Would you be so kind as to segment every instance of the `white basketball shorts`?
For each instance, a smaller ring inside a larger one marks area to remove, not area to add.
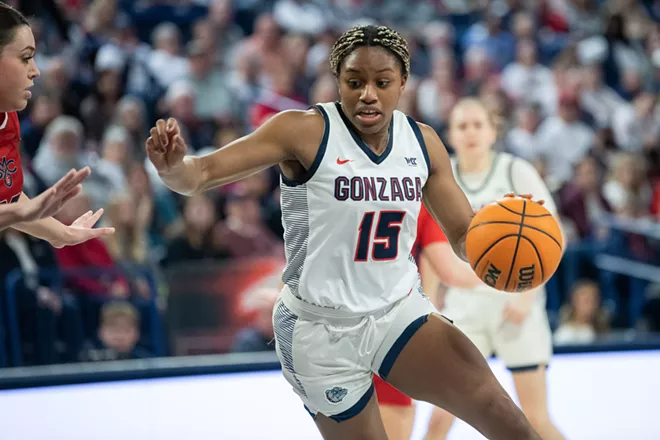
[[[495,354],[513,373],[535,369],[540,365],[547,365],[552,355],[552,337],[543,299],[539,298],[535,301],[527,318],[520,326],[503,319],[504,308],[507,302],[511,300],[515,294],[510,295],[490,292],[474,292],[449,288],[442,314],[452,321],[478,348],[486,359]]]
[[[391,305],[368,315],[352,315],[348,312],[314,306],[295,297],[285,285],[274,307],[273,318],[277,353],[281,363],[284,376],[299,396],[312,416],[320,413],[339,422],[350,419],[361,412],[374,393],[373,372],[386,379],[395,361],[405,345],[436,309],[417,285],[406,297]]]

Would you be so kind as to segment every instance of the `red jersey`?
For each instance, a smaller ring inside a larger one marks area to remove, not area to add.
[[[23,189],[23,175],[19,153],[20,127],[19,120],[16,112],[10,112],[4,114],[0,113],[0,204],[11,203],[18,201]]]
[[[414,248],[418,254],[425,247],[437,242],[446,242],[447,239],[442,230],[435,220],[427,210],[423,204],[422,205],[418,219],[416,242]]]

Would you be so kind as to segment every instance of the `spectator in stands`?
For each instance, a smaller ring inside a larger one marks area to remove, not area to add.
[[[270,89],[263,89],[255,103],[250,110],[250,125],[253,129],[258,127],[264,123],[271,117],[281,111],[291,109],[302,109],[306,108],[303,98],[297,95],[294,86],[294,73],[288,66],[283,65],[278,68],[271,70],[271,77]]]
[[[505,67],[501,76],[501,85],[503,90],[511,100],[517,103],[523,102],[533,104],[537,104],[541,103],[548,88],[554,88],[554,79],[551,70],[544,66],[538,62],[536,43],[532,40],[518,40],[516,48],[516,60]]]
[[[48,95],[60,101],[63,114],[75,117],[80,119],[80,105],[88,90],[88,87],[77,80],[74,66],[62,56],[55,56],[48,59],[42,71],[41,79],[35,85],[35,93],[41,95]]]
[[[282,32],[277,23],[271,14],[262,14],[257,19],[255,23],[254,33],[245,40],[239,49],[241,54],[238,56],[249,55],[253,55],[257,57],[262,68],[260,78],[260,82],[267,85],[271,81],[270,76],[273,71],[288,65],[285,55],[282,49]]]
[[[127,298],[131,295],[128,280],[120,273],[105,244],[102,239],[94,239],[78,245],[65,247],[55,250],[58,263],[63,270],[78,272],[64,277],[65,284],[77,297],[83,310],[87,335],[95,327],[99,304],[109,297]],[[55,217],[64,224],[69,224],[81,214],[89,210],[90,204],[89,198],[86,194],[82,193],[69,201]]]
[[[501,16],[495,7],[489,6],[485,14],[485,18],[472,26],[468,30],[463,36],[462,43],[463,49],[467,52],[476,47],[483,48],[486,52],[486,57],[494,66],[499,71],[514,59],[515,49],[515,40],[512,34],[508,30],[504,29]]]
[[[487,52],[483,47],[476,46],[466,50],[464,57],[464,67],[463,90],[463,95],[476,95],[480,89],[481,85],[489,79],[493,73],[494,67],[492,62],[489,58]]]
[[[225,66],[230,66],[234,64],[236,60],[236,52],[237,48],[244,36],[244,32],[233,20],[235,13],[231,0],[210,0],[208,18],[214,33],[214,40],[216,44],[217,55],[216,59],[221,60]]]
[[[105,124],[112,120],[115,114],[117,103],[124,93],[123,72],[126,65],[118,48],[106,57],[97,57],[95,64],[95,82],[91,91],[83,100],[80,106],[80,113],[89,139],[99,144],[105,130]]]
[[[598,218],[602,213],[608,213],[613,210],[601,190],[602,174],[599,165],[594,158],[588,156],[576,162],[574,178],[560,193],[560,213],[572,222],[579,235],[579,239],[587,239],[596,235],[596,229]]]
[[[106,218],[108,225],[115,228],[115,233],[105,241],[111,257],[114,261],[135,265],[143,264],[147,261],[148,251],[148,229],[153,220],[153,200],[149,197],[144,195],[138,198],[129,193],[117,193],[108,206]]]
[[[315,79],[308,74],[306,62],[310,47],[309,40],[304,35],[289,35],[283,38],[283,49],[288,59],[293,79],[292,95],[297,97],[302,102],[309,102],[310,90]]]
[[[597,284],[588,280],[582,280],[575,284],[571,292],[570,299],[570,303],[562,307],[560,314],[560,323],[559,327],[554,334],[554,342],[557,344],[586,344],[594,342],[597,338],[605,333],[609,329],[609,324],[606,312],[600,306],[600,292]]]
[[[21,122],[21,134],[23,151],[31,160],[35,156],[46,130],[47,126],[55,119],[62,114],[61,102],[56,97],[46,94],[36,97],[32,110],[29,116]]]
[[[137,310],[129,302],[120,301],[107,303],[101,308],[100,319],[100,325],[98,329],[97,337],[87,342],[86,346],[81,352],[79,357],[81,361],[87,362],[145,358],[150,357],[150,353],[138,345],[140,338],[140,317]]]
[[[562,189],[559,195],[559,211],[564,219],[567,229],[575,232],[577,236],[567,243],[563,261],[564,273],[564,291],[569,292],[577,280],[585,276],[584,266],[594,269],[595,256],[606,248],[607,230],[600,223],[601,217],[613,211],[602,192],[601,185],[602,180],[599,166],[594,158],[587,156],[578,162],[575,168],[575,175],[571,182]],[[618,298],[615,287],[612,283],[612,273],[601,271],[599,275],[601,284],[601,292],[608,305],[613,307],[618,302]]]
[[[127,130],[130,138],[130,144],[132,148],[128,155],[134,160],[142,162],[147,157],[142,144],[148,136],[148,129],[146,123],[146,107],[144,101],[137,97],[129,95],[126,95],[117,103],[116,112],[114,116],[113,123]]]
[[[455,60],[453,56],[450,52],[441,52],[436,54],[432,64],[432,76],[421,80],[417,90],[417,94],[416,101],[417,105],[416,112],[423,120],[441,132],[445,129],[450,111],[453,106],[459,97],[458,88],[459,83],[456,78],[456,71]]]
[[[641,207],[646,211],[646,207],[650,206],[651,198],[651,190],[646,177],[647,176],[645,164],[643,158],[635,154],[622,152],[615,155],[613,161],[611,168],[611,174],[608,179],[603,188],[603,194],[609,205],[612,207],[613,211],[619,213],[632,206]]]
[[[324,13],[324,9],[316,2],[308,0],[280,0],[275,3],[273,14],[276,21],[281,28],[291,33],[296,33],[310,35],[314,35],[325,28],[327,17]]]
[[[86,161],[82,153],[84,140],[84,128],[80,121],[70,116],[59,116],[48,125],[33,162],[34,171],[42,178],[49,187],[65,175],[72,168],[80,168],[85,165]]]
[[[183,263],[190,261],[209,259],[219,260],[227,258],[229,254],[223,243],[213,238],[213,228],[216,221],[216,215],[213,202],[204,195],[198,195],[187,199],[184,206],[184,215],[185,229],[182,235],[171,242],[168,247],[167,254],[164,264],[170,266],[176,263]]]
[[[147,260],[151,264],[163,259],[166,253],[166,247],[169,242],[183,233],[184,227],[183,221],[177,207],[176,200],[171,192],[160,192],[154,191],[147,172],[141,163],[133,164],[128,173],[128,184],[130,197],[139,207],[143,200],[150,200],[153,205],[151,218],[148,227],[148,253]]]
[[[82,343],[83,333],[80,311],[76,300],[70,293],[59,291],[56,287],[61,272],[53,249],[48,243],[17,231],[10,229],[5,231],[0,231],[0,280],[0,299],[4,304],[8,304],[8,275],[17,276],[20,272],[20,277],[13,286],[17,310],[8,310],[18,312],[17,321],[21,340],[23,365],[46,364],[75,361]]]
[[[597,128],[610,127],[614,119],[614,116],[618,109],[626,104],[624,100],[611,88],[605,85],[603,82],[601,69],[599,65],[592,64],[582,68],[582,72],[580,94],[580,102],[581,108],[587,112],[594,121]]]
[[[515,125],[508,133],[505,140],[507,152],[523,158],[529,161],[534,161],[540,157],[540,150],[535,135],[539,126],[541,117],[540,112],[540,107],[536,105],[524,104],[516,108],[515,114]]]
[[[200,41],[192,41],[186,47],[190,70],[188,79],[195,92],[195,117],[199,119],[227,119],[231,121],[238,112],[232,90],[228,86],[228,73],[214,62],[213,53],[209,48],[205,48]]]
[[[171,116],[177,119],[182,135],[186,135],[189,140],[189,146],[196,151],[212,144],[214,134],[215,130],[212,121],[198,118],[195,114],[196,104],[196,95],[195,86],[189,81],[185,79],[173,83],[168,89],[162,101],[162,111],[167,117]]]
[[[315,80],[310,91],[310,97],[309,102],[314,104],[324,102],[332,102],[338,100],[339,97],[335,79],[329,75],[321,75]]]
[[[174,23],[166,22],[158,25],[154,30],[152,36],[152,43],[154,48],[147,62],[150,70],[150,74],[155,77],[160,85],[166,88],[187,75],[189,71],[189,62],[181,54],[182,38],[180,30]]]
[[[579,120],[579,111],[577,98],[572,92],[560,96],[558,114],[547,118],[540,126],[537,135],[537,140],[541,152],[547,164],[548,184],[552,188],[558,188],[570,180],[573,173],[573,168],[581,159],[585,157],[594,144],[594,131],[584,123]]]
[[[113,193],[118,193],[125,192],[127,188],[127,182],[126,173],[132,158],[131,154],[133,149],[132,140],[128,131],[122,126],[112,125],[107,127],[103,136],[101,147],[101,158],[98,164],[95,168],[96,173],[103,177],[108,183],[108,189]]]
[[[259,201],[253,197],[241,194],[232,194],[225,203],[226,220],[215,227],[214,235],[219,242],[224,244],[233,258],[264,256],[284,256],[284,250],[283,243],[278,240],[273,233],[264,223]]]
[[[612,126],[613,132],[618,146],[622,149],[635,153],[639,153],[644,149],[656,148],[660,140],[660,121],[658,117],[660,114],[656,108],[657,98],[654,94],[646,92],[641,94],[634,99],[632,103],[627,103],[619,107],[613,115]]]
[[[256,316],[252,324],[241,330],[235,335],[231,350],[233,352],[250,352],[271,351],[275,350],[273,325],[272,320],[272,311],[279,293],[277,288],[263,287],[253,294],[256,298],[254,306]]]

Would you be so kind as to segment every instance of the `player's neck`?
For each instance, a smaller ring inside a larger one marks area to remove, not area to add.
[[[485,172],[490,169],[492,163],[493,155],[493,151],[489,151],[485,154],[475,155],[470,155],[470,157],[458,157],[458,165],[459,171],[463,174],[475,174]]]
[[[371,134],[366,134],[360,133],[360,137],[366,144],[375,154],[379,155],[386,149],[389,142],[389,124],[387,124],[387,128],[382,132]]]

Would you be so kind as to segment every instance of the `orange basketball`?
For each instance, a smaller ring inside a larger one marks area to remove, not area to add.
[[[520,197],[512,197],[499,200],[484,207],[476,214],[471,223],[466,238],[466,253],[471,266],[480,279],[493,288],[509,292],[521,292],[539,286],[549,279],[557,269],[562,256],[563,242],[560,226],[552,214],[540,204]]]

